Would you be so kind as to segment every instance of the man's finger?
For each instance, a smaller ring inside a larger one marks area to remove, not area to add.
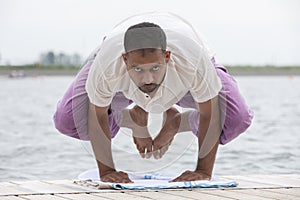
[[[188,171],[187,171],[185,172],[178,177],[170,181],[171,182],[178,182],[189,181],[204,180],[208,180],[210,179],[202,174],[199,174],[194,172]]]
[[[185,181],[185,176],[187,175],[180,175],[180,176],[170,181],[171,182],[181,182]]]
[[[181,178],[181,176],[178,177],[174,179],[169,181],[170,182],[179,182]]]
[[[128,174],[124,172],[120,172],[121,176],[119,177],[122,178],[122,183],[133,183],[133,181],[129,178]]]
[[[184,181],[184,177],[192,172],[188,170],[184,172],[181,174],[181,175],[174,179],[168,182],[180,182]]]
[[[114,182],[119,182],[120,180],[121,179],[122,179],[121,174],[119,173],[115,173],[111,174],[111,180]],[[121,178],[120,178],[120,177],[121,177]]]
[[[104,182],[117,182],[117,178],[111,175],[108,175],[103,178],[100,179]]]
[[[128,174],[127,174],[123,172],[120,172],[116,173],[110,174],[106,176],[103,178],[101,178],[102,181],[107,182],[122,183],[131,183],[133,182],[129,179]]]
[[[119,183],[134,183],[127,177],[128,178],[125,177],[120,177],[118,180]]]

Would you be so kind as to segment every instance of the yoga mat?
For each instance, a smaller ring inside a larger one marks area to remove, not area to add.
[[[98,169],[91,169],[83,172],[78,175],[78,179],[84,181],[90,181],[96,184],[103,185],[108,185],[112,188],[117,189],[138,190],[151,189],[186,188],[218,188],[225,187],[223,188],[231,187],[235,187],[239,184],[234,181],[230,181],[218,178],[219,177],[214,177],[210,180],[193,181],[179,182],[168,182],[171,180],[179,176],[179,174],[135,174],[129,173],[129,178],[135,183],[112,183],[104,182],[100,181],[99,176]]]

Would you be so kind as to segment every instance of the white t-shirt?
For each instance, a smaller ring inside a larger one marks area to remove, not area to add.
[[[118,25],[106,38],[101,45],[98,53],[91,67],[86,84],[86,89],[91,103],[97,106],[102,107],[110,105],[114,96],[118,92],[122,92],[126,98],[130,99],[139,106],[148,112],[160,113],[167,110],[180,100],[187,92],[191,92],[195,102],[204,102],[216,96],[221,89],[222,85],[220,80],[216,73],[215,68],[211,61],[211,55],[205,44],[191,26],[185,21],[179,17],[169,13],[160,13],[154,12],[135,16],[126,20]],[[155,94],[153,98],[141,91],[131,79],[126,69],[126,67],[121,54],[125,52],[123,44],[124,34],[128,27],[134,24],[145,21],[157,24],[165,31],[167,39],[167,50],[171,51],[171,57],[168,63],[165,78]]]

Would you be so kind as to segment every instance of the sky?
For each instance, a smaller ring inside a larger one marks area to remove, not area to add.
[[[274,65],[283,66],[296,65],[300,66],[300,0],[294,0],[184,0],[129,0],[125,1],[117,0],[110,0],[106,1],[100,0],[0,0],[0,64],[20,65],[37,62],[41,53],[52,51],[59,53],[73,54],[78,52],[84,59],[98,45],[105,34],[109,32],[113,26],[125,18],[138,13],[150,11],[166,11],[174,13],[189,21],[192,25],[204,35],[211,49],[214,50],[217,62],[226,65]]]

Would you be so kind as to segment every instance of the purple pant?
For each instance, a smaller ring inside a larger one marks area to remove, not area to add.
[[[57,109],[53,117],[55,126],[63,134],[82,140],[89,140],[87,125],[89,100],[85,89],[85,85],[90,67],[92,64],[93,60],[89,60],[81,69],[72,83],[67,90],[61,101],[58,102]],[[237,83],[227,72],[224,66],[215,63],[214,57],[211,61],[215,64],[217,74],[220,78],[222,83],[222,88],[219,94],[219,103],[221,111],[221,115],[223,128],[220,138],[220,143],[225,144],[232,140],[247,129],[250,125],[253,117],[253,113],[248,107],[244,99],[239,92]],[[128,99],[119,91],[114,97],[110,106],[109,113],[109,119],[111,135],[112,138],[116,136],[120,128],[121,114],[122,110],[132,103],[132,101]],[[189,122],[194,134],[198,135],[199,113],[196,109],[196,105],[191,94],[189,92],[176,104],[184,108],[194,108],[195,110],[189,115]]]

